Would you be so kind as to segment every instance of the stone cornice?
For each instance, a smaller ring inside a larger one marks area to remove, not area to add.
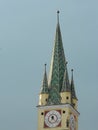
[[[69,104],[61,104],[59,105],[53,105],[47,106],[49,105],[42,106],[38,106],[37,105],[38,109],[48,110],[46,109],[51,109],[64,108],[64,107],[69,108],[71,109],[73,113],[74,113],[78,116],[81,114]]]

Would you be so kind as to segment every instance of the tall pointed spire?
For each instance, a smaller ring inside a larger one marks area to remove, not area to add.
[[[64,52],[63,46],[61,33],[60,29],[59,18],[59,11],[57,11],[57,24],[55,38],[54,42],[54,46],[52,56],[50,69],[49,78],[49,88],[53,87],[57,87],[56,88],[59,93],[61,90],[62,85],[63,81],[63,78],[65,70],[65,65],[66,67],[65,63],[66,63]]]
[[[70,86],[68,73],[67,67],[67,63],[66,61],[66,66],[64,75],[62,87],[61,92],[70,92],[71,91]]]
[[[72,98],[77,99],[75,91],[75,89],[73,77],[73,69],[70,71],[72,72],[71,83],[71,94]]]
[[[48,93],[48,83],[47,78],[46,67],[46,63],[45,65],[45,70],[43,80],[41,89],[41,93]]]

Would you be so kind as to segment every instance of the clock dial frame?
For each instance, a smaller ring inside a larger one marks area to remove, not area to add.
[[[76,125],[75,116],[72,114],[71,113],[70,120],[70,128],[71,130],[75,130]]]
[[[61,110],[50,110],[52,111],[47,111],[45,112],[44,123],[44,127],[47,127],[52,128],[61,126]]]

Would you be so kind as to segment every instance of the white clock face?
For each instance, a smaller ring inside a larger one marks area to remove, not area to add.
[[[61,121],[61,113],[60,112],[55,110],[50,110],[52,111],[47,112],[45,116],[45,123],[47,127],[55,127],[59,125]]]
[[[71,115],[70,118],[70,126],[71,130],[74,130],[75,129],[75,125],[76,125],[75,119],[73,115]]]

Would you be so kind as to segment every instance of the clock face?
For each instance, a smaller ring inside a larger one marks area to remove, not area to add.
[[[60,125],[61,119],[61,111],[51,110],[52,111],[47,111],[45,114],[45,127],[56,127]]]
[[[71,115],[70,118],[70,126],[71,130],[75,130],[75,126],[76,124],[74,115]]]

